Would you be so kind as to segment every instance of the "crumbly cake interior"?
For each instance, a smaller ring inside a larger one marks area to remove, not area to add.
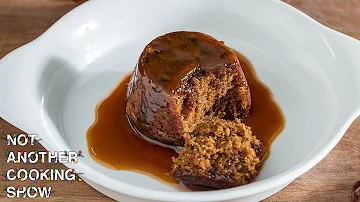
[[[251,103],[250,92],[243,72],[236,54],[223,43],[208,35],[194,32],[174,32],[156,38],[146,46],[139,59],[128,88],[126,112],[131,123],[138,132],[168,145],[184,146],[184,139],[181,135],[185,132],[192,132],[200,121],[206,117],[219,116],[219,112],[226,113],[228,117],[244,118],[248,115]],[[227,101],[223,106],[221,98]],[[235,100],[229,103],[228,100]]]
[[[174,163],[171,175],[178,179],[189,188],[193,190],[206,190],[227,188],[249,183],[255,179],[262,164],[265,150],[259,140],[252,134],[251,129],[243,124],[240,119],[246,118],[249,114],[251,103],[250,90],[236,54],[223,43],[208,35],[195,32],[174,32],[166,34],[155,39],[146,46],[139,60],[129,84],[128,91],[126,112],[131,123],[138,132],[168,145],[183,146],[182,150],[177,158],[173,158]]]
[[[242,99],[239,99],[243,92],[248,90],[243,87],[239,85],[237,85],[232,88],[228,90],[225,96],[223,97],[218,98],[213,105],[212,110],[208,112],[208,116],[213,117],[217,117],[222,118],[228,120],[234,120],[237,118],[244,118],[243,113],[244,109],[241,108],[242,104]]]
[[[228,96],[232,96],[232,90],[239,88],[237,84],[234,84],[234,79],[237,75],[236,73],[230,74],[226,71],[222,76],[220,71],[216,76],[212,73],[199,70],[195,75],[189,78],[189,80],[184,82],[186,87],[182,88],[188,90],[175,94],[176,106],[176,111],[181,115],[181,119],[183,126],[183,132],[192,132],[199,122],[210,117],[217,116],[223,112],[227,114],[226,116],[234,117],[238,115],[238,110],[232,110],[234,106],[232,102],[228,102],[221,104],[220,99],[229,100]],[[242,102],[237,97],[237,102]]]
[[[189,188],[193,190],[200,190],[219,189],[242,185],[251,182],[257,175],[264,159],[265,155],[264,149],[260,141],[253,136],[250,127],[246,126],[238,119],[231,121],[218,118],[211,118],[200,123],[193,132],[184,134],[185,141],[185,145],[177,158],[173,157],[174,166],[171,174],[177,178]]]

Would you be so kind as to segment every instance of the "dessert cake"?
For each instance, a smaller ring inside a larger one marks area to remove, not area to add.
[[[249,114],[251,103],[250,91],[245,76],[235,53],[222,42],[208,35],[197,32],[186,32],[180,31],[166,34],[155,39],[148,44],[143,51],[136,66],[128,86],[127,97],[126,113],[133,128],[139,133],[153,139],[169,145],[183,147],[178,157],[173,158],[174,164],[170,175],[182,182],[186,187],[192,190],[208,190],[228,188],[245,184],[254,180],[258,174],[266,155],[262,143],[253,135],[250,128],[241,123],[241,119],[245,119]]]
[[[235,53],[221,42],[208,35],[196,32],[174,32],[156,38],[146,46],[140,57],[129,84],[127,98],[126,112],[132,125],[139,133],[166,144],[183,146],[184,140],[182,136],[183,132],[192,132],[200,121],[207,116],[216,116],[220,114],[230,118],[246,118],[249,113],[251,103],[250,92],[245,77]]]

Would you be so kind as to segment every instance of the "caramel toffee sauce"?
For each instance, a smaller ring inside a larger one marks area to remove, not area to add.
[[[130,79],[131,75],[127,75],[121,82],[114,91],[97,106],[95,123],[88,129],[87,136],[88,148],[89,152],[96,161],[107,167],[118,170],[129,170],[145,174],[168,184],[179,189],[184,190],[177,180],[167,175],[171,170],[172,162],[171,158],[178,155],[174,150],[156,145],[145,140],[133,130],[129,123],[125,113],[127,85]],[[254,134],[262,141],[266,148],[270,148],[271,143],[284,127],[284,119],[281,111],[279,107],[275,102],[271,93],[267,87],[257,78],[255,71],[250,62],[240,53],[236,52],[236,54],[239,59],[249,85],[252,99],[252,105],[249,118],[244,121],[246,125],[250,126]]]
[[[250,126],[254,135],[264,144],[265,148],[269,149],[273,141],[282,130],[284,128],[285,122],[284,117],[280,108],[274,100],[271,91],[267,87],[267,86],[260,81],[257,76],[254,68],[249,60],[239,52],[234,51],[239,59],[240,63],[245,75],[250,89],[251,97],[251,105],[250,114],[248,118],[243,121],[245,125]]]
[[[189,77],[189,72],[193,71],[194,67],[198,67],[201,69],[210,71],[218,69],[224,65],[224,63],[229,65],[234,62],[234,59],[232,51],[222,43],[221,43],[214,38],[208,35],[196,32],[190,32],[180,31],[171,33],[161,36],[150,42],[141,56],[138,65],[139,73],[145,75],[158,85],[162,87],[165,92],[169,93],[180,88],[183,79]]]
[[[131,76],[130,74],[125,77],[114,91],[97,106],[95,123],[91,126],[87,133],[88,149],[93,158],[100,163],[110,168],[118,170],[128,170],[143,173],[176,187],[179,182],[166,174],[171,171],[172,160],[170,159],[178,154],[174,150],[156,145],[147,141],[137,134],[132,128],[129,123],[125,112],[127,85]]]

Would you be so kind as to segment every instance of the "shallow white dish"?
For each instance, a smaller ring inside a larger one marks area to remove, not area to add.
[[[12,52],[0,61],[0,116],[17,127],[29,133],[38,134],[42,139],[41,144],[49,151],[82,150],[85,157],[76,164],[66,165],[84,173],[85,181],[101,192],[117,200],[126,201],[259,201],[277,192],[315,165],[328,154],[341,138],[351,123],[360,113],[360,42],[323,26],[299,11],[280,1],[272,0],[196,0],[171,1],[165,0],[136,0],[132,1],[118,0],[100,0],[87,2],[70,12],[36,40]],[[87,153],[86,131],[94,121],[96,105],[114,89],[123,76],[133,69],[144,46],[154,38],[165,33],[178,30],[199,31],[209,34],[245,55],[253,64],[259,77],[272,91],[285,116],[286,126],[271,146],[271,154],[257,180],[253,183],[232,189],[204,192],[178,192],[170,187],[144,175],[126,171],[114,171],[97,164]]]

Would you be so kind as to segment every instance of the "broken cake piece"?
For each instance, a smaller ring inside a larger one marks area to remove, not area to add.
[[[177,158],[173,158],[174,165],[171,174],[181,182],[189,189],[198,191],[205,190],[212,190],[228,188],[243,185],[253,181],[257,176],[266,156],[266,152],[262,144],[252,133],[250,127],[246,126],[238,119],[231,121],[218,118],[213,118],[209,120],[199,123],[193,132],[184,134],[185,144],[182,150]]]
[[[148,44],[143,51],[138,61],[127,89],[127,95],[126,114],[131,125],[138,133],[168,145],[183,147],[178,157],[173,158],[174,163],[170,175],[177,179],[191,190],[211,190],[228,188],[242,185],[252,182],[257,176],[267,154],[262,144],[252,133],[250,127],[244,125],[240,120],[247,118],[250,112],[251,102],[250,90],[236,54],[222,42],[208,35],[202,33],[181,31],[166,34],[155,39]]]

